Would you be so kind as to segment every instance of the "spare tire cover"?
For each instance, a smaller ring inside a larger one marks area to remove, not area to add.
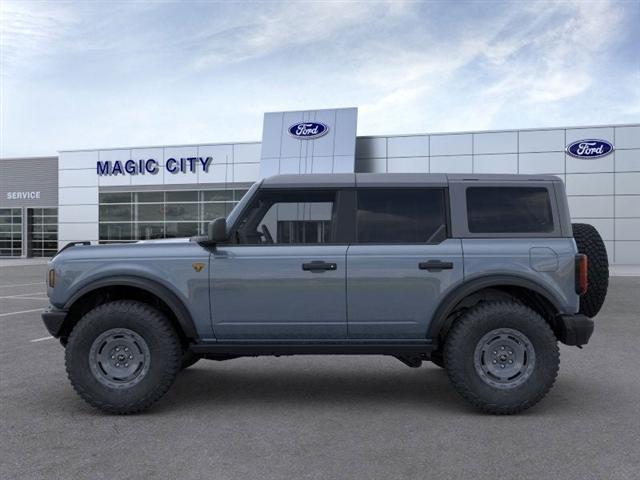
[[[586,293],[580,297],[580,307],[579,312],[589,317],[594,317],[600,310],[605,300],[608,288],[609,271],[608,267],[609,263],[605,245],[599,233],[592,225],[580,223],[572,223],[573,235],[579,252],[588,256],[588,289]]]

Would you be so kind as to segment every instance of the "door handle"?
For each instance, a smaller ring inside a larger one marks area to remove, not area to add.
[[[332,263],[321,261],[312,261],[310,262],[302,264],[302,270],[307,271],[316,272],[329,271],[333,271],[337,270],[337,263]]]
[[[426,262],[419,262],[419,269],[437,272],[448,269],[453,269],[453,262],[445,262],[438,260],[430,260]]]

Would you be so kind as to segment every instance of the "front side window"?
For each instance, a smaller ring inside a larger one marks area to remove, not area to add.
[[[253,200],[252,204],[240,220],[236,235],[236,242],[242,244],[316,244],[333,243],[334,235],[335,199],[336,191],[280,192],[263,191]]]
[[[547,233],[554,231],[554,224],[549,194],[547,189],[543,187],[469,187],[466,192],[468,225],[470,233]]]
[[[446,238],[446,218],[444,189],[436,189],[422,188],[420,189],[364,189],[357,192],[357,242],[362,243],[383,243],[387,244],[404,243],[438,243]]]

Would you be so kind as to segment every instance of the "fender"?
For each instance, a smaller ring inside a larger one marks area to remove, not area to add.
[[[557,312],[561,312],[561,302],[548,288],[521,276],[505,274],[497,274],[474,278],[459,285],[447,294],[436,310],[427,332],[427,338],[432,339],[437,339],[449,315],[457,304],[468,296],[483,289],[495,286],[513,286],[526,288],[537,293],[543,297],[554,307]]]
[[[143,277],[139,277],[131,275],[123,275],[119,276],[114,276],[88,283],[75,292],[67,302],[64,308],[68,310],[76,301],[88,293],[101,288],[113,286],[127,286],[139,288],[155,295],[165,302],[176,318],[186,337],[193,339],[197,338],[197,334],[193,320],[189,312],[183,303],[171,290],[155,281]]]

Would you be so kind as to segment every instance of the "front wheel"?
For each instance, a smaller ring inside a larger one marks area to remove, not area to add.
[[[70,334],[65,355],[67,373],[73,387],[80,396],[91,405],[107,413],[126,414],[139,412],[148,408],[165,394],[173,382],[180,368],[182,357],[182,350],[177,334],[168,319],[159,311],[144,303],[127,300],[120,300],[103,304],[90,311],[80,319]]]
[[[559,369],[559,351],[556,338],[548,324],[538,313],[523,305],[515,302],[488,302],[472,308],[454,324],[445,341],[444,356],[446,369],[453,386],[466,400],[483,411],[494,414],[514,414],[525,410],[540,401],[552,387]]]

